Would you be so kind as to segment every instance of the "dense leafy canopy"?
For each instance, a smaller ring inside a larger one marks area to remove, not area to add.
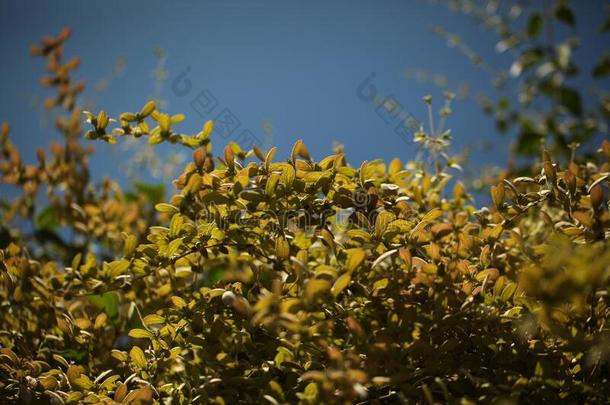
[[[3,219],[0,258],[0,398],[29,403],[121,402],[126,403],[371,403],[533,401],[605,402],[609,397],[610,216],[606,194],[610,175],[610,143],[606,140],[595,156],[559,164],[546,152],[528,177],[502,179],[490,189],[494,207],[476,209],[463,185],[450,179],[450,161],[441,160],[431,169],[419,162],[371,161],[352,167],[341,150],[316,162],[302,141],[297,142],[287,160],[276,159],[276,149],[243,151],[236,144],[227,145],[221,158],[211,155],[212,122],[195,135],[180,134],[173,128],[184,116],[165,114],[150,101],[139,112],[121,114],[114,129],[107,114],[84,112],[89,126],[84,137],[113,143],[125,136],[143,137],[152,143],[175,142],[193,149],[193,159],[175,182],[175,194],[161,203],[149,187],[125,194],[114,181],[90,182],[81,125],[83,113],[74,101],[80,90],[68,75],[78,62],[60,60],[67,31],[33,51],[48,58],[51,76],[43,83],[57,87],[58,95],[48,105],[65,107],[69,114],[57,122],[66,142],[38,152],[38,164],[23,162],[4,125],[0,145],[0,172],[3,182],[17,186],[21,194],[2,208]],[[40,206],[39,190],[47,190],[46,205]]]

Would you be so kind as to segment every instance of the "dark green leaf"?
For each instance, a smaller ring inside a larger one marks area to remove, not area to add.
[[[555,13],[555,17],[561,22],[572,27],[576,26],[576,20],[574,14],[571,9],[564,4],[562,4],[556,9]]]
[[[57,207],[50,205],[44,209],[36,216],[35,223],[36,227],[40,229],[48,230],[52,230],[60,226],[59,219],[59,213]]]
[[[538,13],[532,13],[528,21],[526,30],[527,34],[530,38],[534,38],[539,35],[539,34],[541,30],[543,21],[541,15]]]
[[[582,106],[580,93],[573,89],[564,86],[560,88],[559,96],[560,94],[560,104],[566,108],[569,112],[575,115],[580,116],[582,113]]]
[[[602,56],[600,60],[594,68],[592,74],[594,78],[602,78],[607,76],[610,75],[610,54],[606,54]]]

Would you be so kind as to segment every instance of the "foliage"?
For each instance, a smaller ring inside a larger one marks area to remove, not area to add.
[[[449,46],[457,48],[476,65],[492,76],[494,85],[501,90],[499,97],[481,96],[480,100],[483,110],[494,118],[498,131],[502,133],[509,132],[515,134],[514,155],[527,158],[538,156],[542,145],[565,161],[578,145],[590,144],[602,134],[607,134],[610,114],[610,96],[602,83],[610,73],[610,59],[605,51],[600,53],[597,44],[606,41],[607,33],[610,28],[610,14],[607,14],[597,36],[584,43],[579,35],[577,14],[568,0],[556,0],[541,2],[511,2],[468,0],[443,0],[449,7],[472,17],[474,21],[497,37],[495,49],[499,54],[506,54],[510,62],[505,69],[498,69],[487,62],[458,36],[441,27],[435,28],[435,32],[445,38]],[[578,48],[584,45],[590,47],[586,51],[597,54],[598,60],[594,66],[588,66],[576,56]],[[592,92],[582,89],[582,77],[595,83]]]
[[[52,146],[52,160],[40,151],[38,166],[23,163],[4,126],[0,147],[2,179],[23,191],[3,212],[7,239],[0,253],[0,396],[7,401],[33,403],[121,402],[126,403],[372,403],[533,401],[605,402],[610,396],[609,384],[610,222],[606,192],[610,169],[610,143],[605,141],[597,155],[561,166],[546,152],[531,177],[505,179],[490,189],[494,207],[476,209],[461,182],[450,183],[449,162],[439,163],[431,174],[422,163],[376,160],[351,167],[341,150],[316,162],[299,140],[286,161],[275,160],[276,149],[243,151],[235,144],[227,145],[221,158],[212,155],[210,140],[214,124],[207,122],[200,133],[186,136],[173,128],[184,116],[166,114],[149,102],[138,112],[121,114],[113,131],[106,113],[85,113],[90,128],[84,137],[113,143],[126,136],[149,138],[150,143],[173,142],[193,149],[193,159],[175,182],[175,194],[150,211],[148,201],[160,193],[145,187],[126,196],[115,183],[92,184],[86,174],[88,150],[82,146],[77,107],[67,101],[71,119],[64,146]],[[60,93],[72,88],[60,59],[65,34],[35,50],[55,62],[52,71]],[[51,208],[37,209],[39,187],[47,187]],[[33,234],[26,232],[23,220],[32,222]],[[418,133],[421,140],[436,138]]]

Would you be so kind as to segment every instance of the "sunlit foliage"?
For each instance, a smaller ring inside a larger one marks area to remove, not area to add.
[[[174,194],[165,200],[145,186],[135,193],[124,193],[112,181],[94,185],[86,175],[88,150],[79,127],[82,118],[69,97],[73,88],[60,58],[65,34],[35,50],[54,63],[49,83],[58,83],[58,102],[74,114],[57,125],[66,133],[65,145],[52,146],[50,154],[40,150],[37,165],[23,163],[4,126],[0,146],[2,180],[23,192],[2,210],[4,223],[0,256],[0,397],[9,402],[38,403],[273,403],[377,403],[530,401],[604,402],[610,397],[609,368],[610,217],[607,195],[610,167],[610,143],[605,141],[596,155],[585,160],[576,156],[563,167],[545,152],[529,177],[506,179],[491,188],[493,207],[477,209],[461,183],[450,178],[450,161],[443,160],[430,171],[422,163],[374,160],[351,166],[341,150],[317,161],[300,140],[286,159],[276,158],[276,149],[243,151],[235,144],[227,145],[221,157],[212,155],[213,123],[207,122],[197,134],[181,134],[175,127],[184,117],[160,112],[153,101],[112,121],[104,112],[82,113],[88,124],[84,137],[115,143],[123,137],[140,137],[152,143],[173,142],[193,150],[192,159],[174,183]],[[48,207],[38,209],[40,188],[48,192]]]

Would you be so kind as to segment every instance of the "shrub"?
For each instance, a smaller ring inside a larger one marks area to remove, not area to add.
[[[0,291],[0,397],[7,401],[30,403],[122,402],[127,403],[371,403],[532,401],[606,402],[608,398],[610,255],[610,216],[604,191],[610,175],[610,143],[606,140],[596,156],[559,165],[547,152],[531,176],[503,180],[490,189],[494,207],[476,209],[469,194],[439,162],[431,172],[422,163],[376,160],[351,167],[341,150],[316,162],[299,140],[286,161],[275,160],[276,149],[243,151],[235,143],[227,146],[222,157],[212,156],[210,140],[214,125],[209,121],[197,135],[183,135],[173,129],[183,115],[168,116],[149,101],[138,113],[121,113],[114,130],[107,114],[84,112],[90,127],[84,137],[112,142],[127,136],[148,138],[151,143],[173,142],[193,149],[193,160],[174,183],[176,193],[164,202],[151,202],[154,193],[124,194],[115,182],[92,183],[86,173],[89,150],[82,145],[80,110],[73,101],[79,90],[68,75],[75,62],[62,63],[61,51],[68,32],[33,50],[49,58],[52,77],[44,82],[58,87],[59,96],[48,103],[65,107],[70,115],[57,121],[66,143],[38,153],[38,165],[26,165],[10,141],[8,126],[4,125],[0,146],[2,179],[23,192],[5,207],[0,268],[2,280]],[[37,189],[47,188],[48,206],[40,211]]]

